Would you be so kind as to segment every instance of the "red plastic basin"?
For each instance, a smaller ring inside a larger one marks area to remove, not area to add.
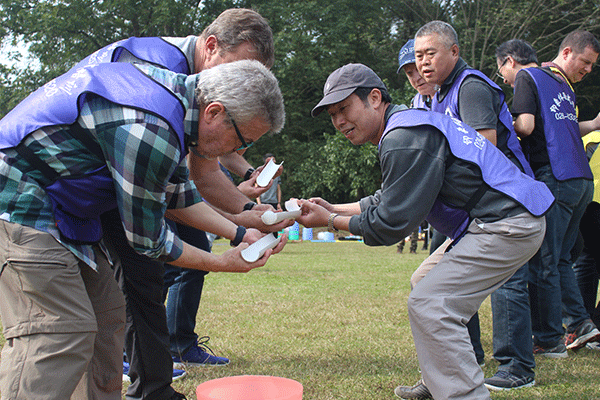
[[[302,400],[303,387],[300,383],[294,380],[285,378],[270,376],[244,375],[242,376],[235,376],[216,379],[205,382],[199,385],[196,390],[197,400]]]

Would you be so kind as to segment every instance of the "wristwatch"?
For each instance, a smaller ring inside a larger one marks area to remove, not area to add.
[[[328,222],[328,231],[331,232],[338,232],[339,230],[334,227],[334,219],[340,214],[332,213],[329,215]]]

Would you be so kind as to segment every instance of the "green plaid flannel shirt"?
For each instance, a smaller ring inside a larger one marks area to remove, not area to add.
[[[179,163],[181,150],[177,136],[165,121],[149,113],[117,105],[97,96],[89,95],[81,108],[78,121],[83,128],[94,136],[102,149],[105,159],[100,159],[87,150],[81,142],[74,138],[67,126],[54,126],[42,128],[28,135],[23,141],[39,158],[47,163],[63,177],[75,176],[95,170],[106,163],[113,178],[117,195],[117,202],[127,237],[135,250],[152,258],[167,262],[177,259],[182,253],[183,243],[171,230],[165,222],[165,212],[167,208],[183,208],[202,201],[193,182],[189,180],[189,173],[185,161]],[[95,269],[96,263],[92,245],[83,245],[61,240],[54,218],[50,200],[42,187],[50,183],[25,160],[19,157],[14,149],[6,149],[0,156],[0,218],[50,233],[80,259]],[[194,96],[197,75],[186,76],[150,66],[137,65],[139,69],[174,92],[182,101],[186,108],[184,127],[186,136],[197,137],[199,111]]]

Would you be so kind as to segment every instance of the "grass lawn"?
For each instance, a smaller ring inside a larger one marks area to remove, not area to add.
[[[357,242],[316,243],[312,242],[290,242],[281,253],[271,258],[266,266],[244,275],[216,273],[207,275],[196,332],[210,336],[214,353],[232,359],[228,367],[188,368],[188,377],[173,386],[193,399],[195,387],[206,380],[228,376],[248,374],[281,376],[297,380],[304,385],[304,400],[339,400],[394,399],[393,389],[399,384],[414,384],[420,375],[407,315],[406,302],[410,289],[409,277],[429,252],[419,249],[418,255],[408,254],[409,244],[405,245],[404,254],[397,254],[396,247],[369,247]],[[492,395],[492,399],[600,399],[600,353],[584,349],[563,360],[537,358],[536,387]],[[480,311],[483,345],[486,352],[485,376],[492,376],[496,371],[497,364],[492,358],[492,326],[489,298]],[[228,249],[224,241],[218,241],[213,250],[218,253]]]
[[[358,242],[317,243],[313,242],[290,242],[281,253],[271,258],[265,267],[243,274],[212,273],[207,276],[196,329],[200,336],[207,335],[211,337],[210,345],[217,355],[231,358],[231,364],[225,367],[188,368],[188,377],[173,384],[190,399],[195,399],[195,389],[198,384],[211,379],[236,375],[273,375],[294,379],[304,384],[304,400],[353,400],[394,399],[393,389],[399,384],[413,384],[420,376],[406,309],[406,300],[410,290],[409,279],[411,274],[429,252],[419,249],[418,254],[408,254],[409,244],[404,248],[404,254],[396,254],[396,246],[372,248]],[[492,399],[600,399],[600,353],[585,349],[577,353],[569,352],[569,358],[563,360],[537,359],[536,378],[537,386],[527,389],[492,394]],[[492,358],[491,313],[488,298],[480,311],[483,345],[486,352],[486,365],[483,369],[486,377],[495,373],[497,364]],[[220,253],[230,248],[225,240],[215,242],[214,253]]]

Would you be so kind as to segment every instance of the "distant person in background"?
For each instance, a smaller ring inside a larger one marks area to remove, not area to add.
[[[268,204],[272,206],[277,210],[282,210],[281,203],[282,194],[281,189],[281,180],[280,176],[276,176],[278,177],[273,178],[273,182],[271,187],[256,199],[258,204]],[[265,165],[271,160],[275,163],[276,161],[274,155],[270,153],[264,154],[263,160]]]
[[[410,248],[409,252],[412,254],[416,254],[418,245],[419,226],[418,226],[411,232],[410,237]],[[405,239],[403,239],[398,243],[397,248],[397,253],[402,253],[405,245]]]
[[[427,250],[428,249],[430,230],[431,229],[428,222],[424,220],[421,224],[421,231],[424,235],[424,243],[422,248],[423,250]]]

